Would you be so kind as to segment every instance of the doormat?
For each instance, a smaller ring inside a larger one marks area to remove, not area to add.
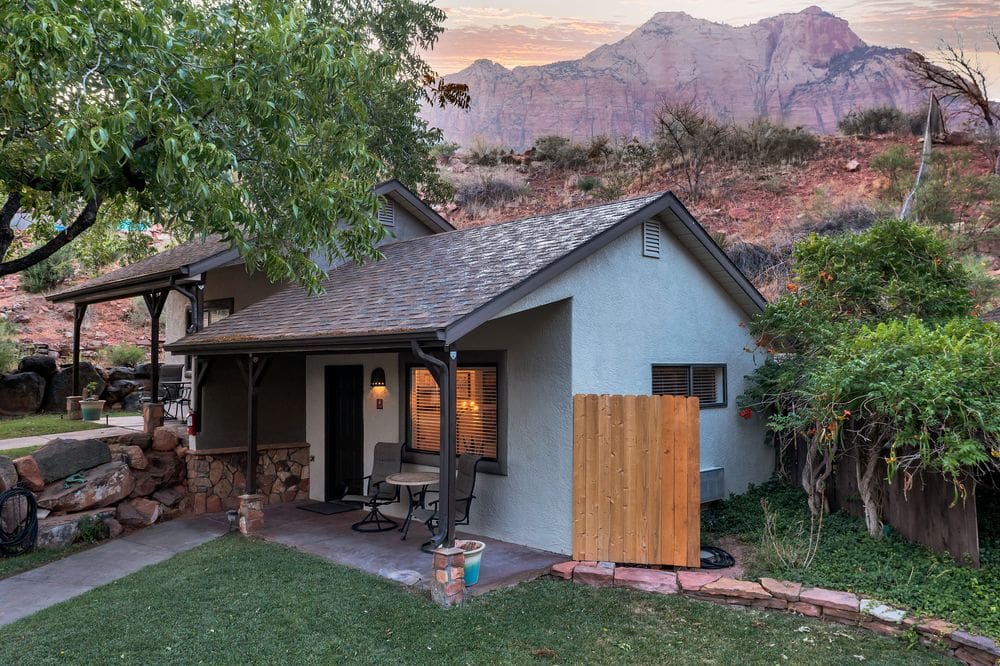
[[[337,501],[321,502],[304,505],[297,507],[300,509],[325,515],[331,515],[361,509],[360,505],[356,504]]]

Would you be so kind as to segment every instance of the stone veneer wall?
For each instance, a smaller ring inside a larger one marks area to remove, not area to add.
[[[245,448],[227,448],[222,449],[190,450],[187,457],[187,485],[192,511],[197,514],[238,508],[239,504],[238,496],[245,493],[246,485],[245,473],[247,460]],[[258,448],[258,491],[267,503],[285,502],[308,499],[309,494],[309,445],[305,443],[264,445]]]

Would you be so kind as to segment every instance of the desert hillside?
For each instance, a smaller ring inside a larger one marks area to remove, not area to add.
[[[775,16],[747,26],[734,27],[692,17],[682,12],[660,12],[621,41],[598,48],[578,60],[510,69],[483,59],[447,79],[469,85],[472,102],[468,112],[455,109],[426,108],[423,114],[433,126],[442,128],[446,139],[466,145],[478,137],[520,149],[528,148],[537,137],[552,133],[582,139],[600,135],[651,138],[655,113],[664,101],[697,101],[718,118],[739,123],[762,118],[823,133],[835,133],[838,121],[851,110],[887,105],[910,111],[924,102],[925,95],[902,67],[908,51],[868,45],[853,32],[847,22],[814,6],[797,13]]]

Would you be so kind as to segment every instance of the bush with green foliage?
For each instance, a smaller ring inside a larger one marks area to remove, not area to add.
[[[585,175],[587,176],[582,176],[577,179],[575,185],[581,191],[586,192],[590,192],[600,188],[603,184],[602,180],[599,177],[591,175]]]
[[[912,132],[911,122],[914,116],[891,106],[881,106],[863,110],[854,110],[850,112],[839,121],[838,128],[844,135],[871,136],[875,135],[923,133],[923,119],[917,132]]]
[[[715,151],[716,156],[727,161],[753,164],[764,166],[783,164],[800,164],[814,157],[821,147],[819,139],[803,127],[787,127],[762,118],[744,126],[733,126],[731,130],[722,136]]]
[[[488,141],[486,139],[477,136],[473,140],[469,148],[469,163],[477,166],[490,167],[498,166],[505,157],[513,152],[499,144]]]
[[[25,269],[20,275],[20,283],[22,288],[30,293],[41,293],[51,290],[73,276],[75,271],[72,254],[68,247],[54,254],[50,257]]]
[[[120,231],[117,224],[98,224],[82,234],[75,242],[73,249],[80,268],[85,274],[96,275],[103,269],[116,263],[123,265],[134,263],[153,254],[155,250],[152,239],[148,234],[138,230]]]
[[[975,281],[969,270],[947,254],[948,247],[931,230],[897,220],[884,220],[863,233],[829,237],[812,236],[796,244],[793,254],[793,278],[785,295],[769,304],[751,323],[750,332],[776,354],[752,374],[739,404],[769,417],[767,423],[781,445],[804,444],[806,455],[802,479],[813,514],[823,511],[826,486],[837,464],[848,457],[856,465],[869,531],[876,536],[881,529],[875,473],[880,457],[909,469],[930,469],[951,473],[968,464],[994,465],[1000,461],[1000,450],[994,456],[1000,422],[982,418],[968,420],[970,412],[945,420],[936,405],[962,410],[989,408],[1000,415],[1000,391],[969,366],[975,365],[1000,377],[998,329],[992,325],[977,329]],[[952,381],[955,394],[923,392],[922,386],[941,386]],[[908,353],[894,360],[880,345],[898,346]],[[973,383],[963,385],[952,373],[966,370]],[[979,442],[979,454],[967,449],[975,437]],[[889,410],[892,399],[900,403],[897,411]],[[899,382],[890,388],[879,384],[884,381]],[[883,400],[893,389],[904,392]],[[903,380],[912,373],[913,383]]]
[[[870,167],[888,178],[890,185],[890,192],[898,197],[902,197],[907,194],[915,177],[916,161],[907,146],[900,144],[894,144],[872,157]]]
[[[12,372],[17,366],[20,360],[21,356],[20,350],[17,343],[15,326],[9,321],[5,319],[0,319],[0,373]]]
[[[455,154],[460,148],[459,144],[452,142],[442,141],[433,145],[430,150],[430,154],[434,159],[440,163],[447,163],[453,158]]]
[[[146,361],[146,350],[140,347],[124,343],[120,344],[112,345],[104,349],[102,354],[107,363],[112,366],[124,366],[133,367]]]
[[[589,163],[591,150],[590,146],[572,141],[565,137],[557,135],[547,135],[537,138],[533,144],[534,154],[534,159],[538,161],[547,161],[557,168],[567,169],[583,167]]]
[[[487,210],[509,202],[517,201],[527,193],[527,187],[516,173],[510,173],[499,170],[483,170],[455,183],[456,201],[464,208],[471,210]]]

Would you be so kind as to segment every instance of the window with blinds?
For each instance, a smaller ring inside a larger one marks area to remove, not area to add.
[[[653,365],[652,370],[652,394],[657,395],[673,395],[698,397],[701,407],[715,407],[726,406],[725,365]]]
[[[456,405],[457,449],[459,454],[474,453],[491,460],[497,460],[498,426],[498,389],[497,368],[488,366],[470,366],[457,369],[456,392],[457,396]],[[410,372],[409,418],[410,428],[410,449],[424,453],[438,453],[440,449],[440,396],[437,384],[428,370],[421,367],[411,367]]]

